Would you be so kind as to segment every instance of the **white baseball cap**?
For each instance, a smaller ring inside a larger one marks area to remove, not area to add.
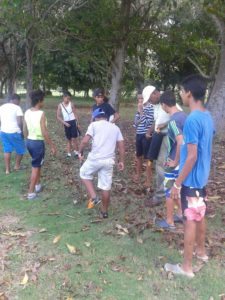
[[[143,89],[142,93],[143,99],[143,104],[145,104],[149,99],[151,95],[156,89],[154,86],[150,85],[148,86],[147,86]]]

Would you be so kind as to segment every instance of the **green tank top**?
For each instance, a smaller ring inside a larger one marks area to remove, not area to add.
[[[43,114],[43,111],[39,110],[37,111],[33,111],[30,109],[28,109],[25,113],[24,118],[26,122],[28,131],[28,139],[35,140],[44,140],[41,129],[41,118]]]

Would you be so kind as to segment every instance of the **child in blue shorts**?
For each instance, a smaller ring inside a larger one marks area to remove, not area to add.
[[[166,219],[160,220],[156,220],[156,225],[162,228],[167,229],[175,229],[174,222],[182,222],[182,214],[180,202],[178,198],[175,202],[170,196],[170,191],[175,181],[178,176],[179,169],[180,149],[183,142],[183,128],[186,118],[186,114],[182,111],[177,108],[175,94],[174,96],[173,92],[168,90],[163,93],[160,98],[160,102],[164,111],[170,115],[170,120],[168,124],[167,138],[168,150],[167,159],[165,165],[164,171],[165,171],[164,175],[165,177],[164,182],[166,197]],[[178,208],[178,212],[174,217],[173,213],[175,204]]]
[[[56,153],[56,148],[54,144],[50,138],[47,128],[47,121],[45,115],[45,113],[41,110],[43,106],[44,97],[44,93],[39,90],[32,92],[30,96],[31,100],[31,105],[32,107],[25,112],[25,131],[27,138],[27,149],[31,156],[32,160],[32,170],[27,198],[28,200],[32,200],[37,197],[37,193],[41,191],[42,187],[40,181],[41,171],[41,167],[44,161],[45,151],[45,145],[44,140],[50,145],[52,154],[55,155]]]

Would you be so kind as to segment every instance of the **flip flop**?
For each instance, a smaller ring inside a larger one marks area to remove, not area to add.
[[[204,262],[208,262],[209,258],[207,255],[205,255],[201,256],[196,254],[196,252],[193,252],[193,255],[198,259]]]
[[[18,168],[14,168],[14,171],[18,171],[27,169],[27,166],[21,166]]]
[[[168,264],[165,264],[164,268],[166,272],[170,272],[177,275],[181,275],[185,276],[189,278],[191,278],[195,277],[194,273],[192,272],[186,272],[182,269],[180,264],[172,264],[166,263]]]
[[[155,225],[163,229],[171,230],[175,230],[176,229],[175,225],[172,225],[168,223],[167,222],[165,219],[159,220],[158,218],[155,222]]]

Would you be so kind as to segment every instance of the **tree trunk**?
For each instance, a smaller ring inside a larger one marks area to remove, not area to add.
[[[8,88],[7,95],[8,93],[7,98],[10,98],[11,97],[14,92],[15,94],[15,86],[16,78],[16,74],[12,73],[9,76],[8,80],[8,84],[7,86]]]
[[[222,138],[224,134],[225,126],[225,24],[224,20],[220,19],[215,16],[214,15],[214,19],[217,26],[220,32],[221,39],[221,43],[220,60],[218,72],[216,76],[215,82],[210,96],[208,108],[211,112],[214,119],[215,124],[217,133],[220,139],[221,138]]]
[[[26,78],[26,86],[27,90],[26,103],[26,108],[29,108],[30,106],[30,98],[29,96],[31,92],[33,89],[33,62],[34,46],[33,42],[29,40],[29,37],[26,41],[26,45],[25,49],[26,55],[26,73],[27,71]]]
[[[117,47],[115,51],[115,54],[112,61],[111,80],[110,98],[109,101],[115,110],[119,110],[119,101],[121,89],[121,83],[123,74],[125,58],[126,54],[127,38],[128,40],[130,22],[131,6],[131,0],[122,0],[121,3],[121,29],[120,42]]]
[[[110,97],[110,103],[115,110],[118,110],[119,108],[119,100],[121,88],[121,83],[123,74],[125,55],[125,43],[122,43],[120,48],[116,50],[115,56],[112,62],[111,82]]]

